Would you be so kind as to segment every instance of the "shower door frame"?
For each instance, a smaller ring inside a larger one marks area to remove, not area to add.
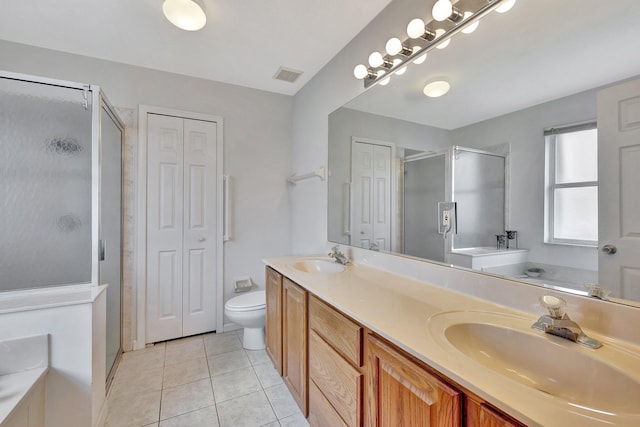
[[[100,158],[98,152],[99,148],[99,136],[97,128],[99,128],[99,113],[96,117],[95,108],[92,108],[91,114],[91,151],[91,192],[92,196],[91,205],[91,280],[88,284],[96,287],[99,283],[99,263],[98,259],[99,253],[99,165]],[[0,71],[0,78],[4,78],[28,83],[41,84],[59,87],[79,90],[86,94],[88,103],[90,95],[93,105],[100,105],[95,103],[99,98],[99,87],[94,85],[61,80],[25,74],[4,71]],[[62,284],[58,286],[78,285],[78,283]]]
[[[455,195],[455,167],[456,161],[455,157],[458,150],[477,154],[493,156],[502,158],[504,161],[504,168],[503,172],[504,180],[504,191],[502,211],[503,213],[503,227],[505,230],[510,228],[508,212],[509,200],[509,152],[501,153],[480,149],[455,145],[449,148],[448,165],[450,165],[450,169],[446,174],[450,176],[451,184],[446,193],[447,201],[456,202]],[[454,250],[454,242],[455,238],[447,239],[446,253]]]

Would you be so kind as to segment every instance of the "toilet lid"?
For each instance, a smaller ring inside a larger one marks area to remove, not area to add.
[[[248,311],[266,307],[266,295],[264,290],[252,292],[234,297],[227,301],[225,305],[226,308],[233,311]]]

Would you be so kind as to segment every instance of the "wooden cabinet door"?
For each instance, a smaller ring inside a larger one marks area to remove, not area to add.
[[[386,343],[370,335],[367,340],[368,349],[367,378],[367,416],[366,424],[374,427],[461,427],[461,394]]]
[[[308,415],[308,371],[307,348],[308,343],[307,334],[308,329],[307,304],[307,295],[306,291],[288,279],[284,277],[282,294],[283,348],[282,354],[283,362],[283,378],[285,382],[305,417]]]
[[[467,397],[466,400],[466,420],[465,427],[520,427],[523,425],[483,403],[477,401]]]
[[[266,344],[265,348],[266,352],[272,361],[278,373],[282,376],[282,284],[283,276],[267,266],[266,271],[266,311],[265,338]]]

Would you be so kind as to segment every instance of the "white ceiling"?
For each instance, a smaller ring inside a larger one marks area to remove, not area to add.
[[[512,10],[504,14],[492,13],[481,20],[479,27],[473,34],[457,34],[445,50],[432,50],[423,64],[410,66],[403,76],[392,77],[390,85],[373,87],[348,104],[349,108],[446,129],[454,129],[511,112],[638,75],[640,69],[640,0],[518,0]],[[428,98],[421,93],[426,82],[444,76],[451,84],[451,92],[440,98]],[[377,45],[371,45],[371,51],[383,49],[386,39],[382,38]],[[361,60],[366,61],[366,52]]]
[[[222,82],[289,95],[293,95],[373,19],[391,0],[204,0],[208,19],[204,29],[197,32],[188,32],[177,29],[164,18],[161,9],[163,0],[9,0],[0,2],[0,39]],[[304,72],[294,84],[272,79],[280,65]]]

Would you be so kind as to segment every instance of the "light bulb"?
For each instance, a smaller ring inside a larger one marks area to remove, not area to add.
[[[400,68],[394,73],[397,75],[401,75],[405,73],[407,68],[406,66]],[[394,67],[398,66],[403,61],[400,59],[394,59],[393,64]]]
[[[509,11],[514,5],[516,1],[517,0],[505,0],[500,6],[495,9],[497,13],[504,13]]]
[[[419,18],[416,18],[409,22],[407,29],[407,34],[410,38],[415,39],[420,37],[424,34],[425,30],[425,24],[423,20]]]
[[[452,4],[450,0],[438,0],[434,5],[432,9],[432,15],[435,21],[443,21],[450,17],[453,12],[453,8]]]
[[[413,62],[413,63],[418,65],[423,63],[426,59],[427,58],[427,54],[425,51],[425,53],[417,57]],[[413,49],[413,53],[415,53],[422,49],[420,48],[422,47],[416,46]]]
[[[477,21],[468,26],[464,29],[463,28],[462,33],[466,34],[470,34],[472,33],[478,28],[479,24],[479,20],[477,20]],[[466,20],[473,15],[473,13],[468,11],[464,13],[464,18],[462,19]]]
[[[206,23],[206,16],[202,4],[192,0],[165,0],[162,6],[163,13],[170,22],[177,27],[187,31],[197,31],[204,27]]]
[[[387,85],[390,81],[390,76],[387,77],[383,79],[378,83],[382,86],[383,86]]]
[[[358,64],[354,69],[354,74],[355,78],[359,79],[363,79],[369,75],[369,72],[366,66],[362,64]]]
[[[436,47],[438,49],[442,49],[446,48],[449,44],[450,42],[450,38],[447,38],[447,39],[439,43]],[[445,30],[443,29],[437,29],[435,33],[437,38],[441,37],[445,32]]]
[[[375,68],[379,67],[384,64],[384,60],[382,55],[380,52],[374,51],[369,57],[368,62],[370,66]]]
[[[401,52],[403,47],[401,42],[400,39],[396,38],[392,38],[387,41],[386,46],[386,51],[390,56],[396,55]]]
[[[439,80],[429,83],[424,87],[423,92],[426,96],[434,98],[442,96],[448,92],[450,88],[450,84],[448,82]]]

